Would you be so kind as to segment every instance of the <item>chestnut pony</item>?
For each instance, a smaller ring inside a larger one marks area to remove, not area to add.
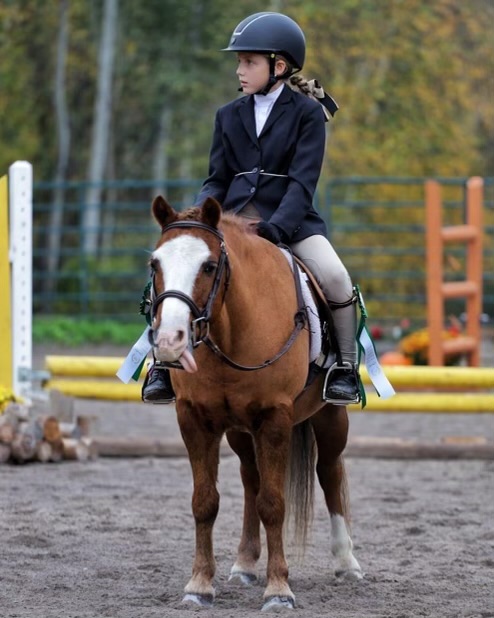
[[[217,483],[221,439],[224,435],[240,460],[240,471],[244,489],[244,520],[237,556],[229,575],[249,585],[257,581],[256,564],[261,554],[260,523],[264,525],[267,542],[267,577],[263,609],[295,606],[295,599],[288,583],[288,567],[284,556],[285,480],[287,508],[292,507],[296,538],[304,542],[313,502],[314,468],[325,497],[331,524],[331,550],[335,559],[337,576],[360,580],[362,572],[353,552],[346,521],[345,475],[342,456],[347,440],[348,422],[346,407],[326,404],[322,399],[322,377],[304,390],[308,372],[309,335],[300,314],[300,304],[290,264],[279,248],[252,233],[243,219],[223,213],[217,202],[209,197],[200,208],[192,208],[178,214],[160,195],[153,201],[152,213],[163,231],[150,260],[154,283],[151,336],[155,358],[172,364],[171,376],[176,395],[176,407],[179,426],[188,452],[193,476],[192,510],[195,520],[196,548],[191,580],[185,586],[184,601],[210,607],[214,599],[213,580],[215,573],[212,533],[219,506]]]

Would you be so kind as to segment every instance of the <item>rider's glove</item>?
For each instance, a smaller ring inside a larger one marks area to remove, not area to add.
[[[257,231],[258,235],[273,243],[277,245],[283,242],[283,238],[284,234],[276,225],[268,222],[262,221],[257,222]]]

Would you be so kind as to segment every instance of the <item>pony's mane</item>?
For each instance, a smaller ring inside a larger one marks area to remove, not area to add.
[[[222,213],[219,228],[225,227],[228,229],[235,229],[244,234],[251,234],[255,233],[250,225],[248,225],[248,221],[244,218],[230,213]],[[178,214],[178,220],[186,220],[201,221],[201,209],[198,207],[189,207]]]
[[[248,220],[235,214],[226,213],[222,215],[221,224],[225,225],[230,228],[234,228],[246,234],[253,234],[255,233],[252,227],[248,225]]]

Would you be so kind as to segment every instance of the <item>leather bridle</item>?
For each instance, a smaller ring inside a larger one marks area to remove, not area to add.
[[[220,254],[212,287],[207,299],[206,304],[202,310],[197,305],[191,297],[179,290],[168,290],[156,296],[153,300],[151,310],[151,318],[153,321],[159,306],[166,298],[176,298],[186,303],[189,307],[194,318],[191,322],[191,342],[194,349],[209,335],[209,325],[212,311],[212,307],[218,293],[223,275],[225,272],[223,299],[228,288],[230,275],[230,269],[226,247],[223,235],[219,230],[201,222],[192,220],[185,220],[171,223],[162,228],[162,234],[176,228],[182,229],[185,228],[200,229],[208,232],[216,236],[220,242]],[[153,275],[153,291],[155,288]]]

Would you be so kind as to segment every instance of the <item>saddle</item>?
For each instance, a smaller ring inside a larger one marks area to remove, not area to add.
[[[321,288],[312,273],[302,261],[284,248],[280,248],[291,264],[294,262],[298,268],[298,273],[304,301],[306,306],[311,340],[310,344],[309,371],[307,386],[313,381],[317,374],[328,368],[334,361],[334,357],[339,355],[339,351],[331,311],[329,305]]]
[[[294,255],[294,259],[300,269],[306,277],[306,281],[308,285],[316,306],[321,324],[321,328],[325,324],[331,321],[331,314],[329,305],[323,293],[321,288],[312,273],[304,263]]]

